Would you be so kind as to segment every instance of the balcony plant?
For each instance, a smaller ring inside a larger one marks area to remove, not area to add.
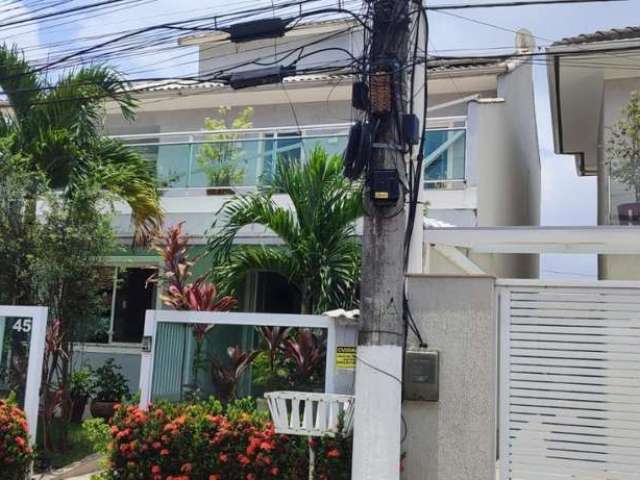
[[[125,377],[120,371],[122,367],[114,363],[114,359],[110,358],[100,367],[95,370],[94,380],[93,384],[94,396],[91,406],[91,412],[94,417],[108,419],[113,416],[115,405],[130,397],[130,391]]]
[[[218,107],[219,118],[206,118],[204,124],[205,130],[212,133],[206,135],[205,139],[208,143],[202,144],[199,149],[197,160],[198,165],[207,177],[208,185],[213,187],[241,185],[245,177],[247,159],[243,157],[243,148],[240,144],[241,136],[236,130],[248,129],[252,127],[251,119],[253,115],[253,109],[248,107],[241,111],[229,124],[227,118],[230,112],[230,107]]]
[[[621,117],[609,131],[610,133],[607,148],[608,159],[611,167],[611,177],[623,184],[634,194],[635,202],[624,203],[617,206],[620,223],[640,224],[640,92],[632,92],[629,101],[623,109]]]

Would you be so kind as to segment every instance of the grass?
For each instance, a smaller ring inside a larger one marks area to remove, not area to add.
[[[84,458],[94,453],[92,445],[83,429],[81,424],[70,423],[66,426],[68,434],[68,449],[65,451],[60,451],[48,452],[46,455],[50,463],[51,468],[56,469],[61,468]],[[59,438],[61,431],[65,427],[64,423],[57,418],[53,424],[53,438]],[[42,449],[41,426],[38,427],[38,450],[42,456]]]

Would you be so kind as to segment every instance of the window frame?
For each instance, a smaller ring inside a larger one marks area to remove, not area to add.
[[[109,328],[108,335],[109,339],[107,343],[90,342],[78,343],[73,347],[86,352],[99,352],[107,349],[111,350],[116,349],[120,353],[131,353],[131,350],[139,351],[143,342],[114,342],[113,339],[115,315],[115,307],[118,273],[119,269],[126,268],[139,268],[160,269],[162,262],[161,257],[150,256],[146,257],[140,256],[108,256],[100,267],[113,267],[112,295],[110,311]],[[152,306],[153,310],[158,310],[162,309],[162,302],[156,286],[154,289],[154,300]]]

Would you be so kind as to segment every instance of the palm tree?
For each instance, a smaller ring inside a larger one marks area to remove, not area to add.
[[[317,313],[333,308],[353,306],[359,275],[361,245],[356,236],[354,223],[362,214],[362,193],[360,185],[352,185],[343,175],[343,162],[339,155],[330,156],[320,147],[315,147],[307,163],[296,161],[279,161],[271,185],[264,190],[252,194],[236,196],[223,206],[220,217],[224,222],[218,233],[209,238],[208,247],[215,268],[214,275],[221,286],[231,289],[237,288],[249,273],[255,271],[268,271],[280,274],[300,291],[303,313]],[[265,246],[232,245],[240,229],[251,224],[263,225],[276,234],[284,244]],[[292,208],[277,205],[273,195],[283,192],[289,196]]]
[[[106,100],[112,101],[117,106],[125,119],[133,120],[136,102],[126,88],[127,84],[117,72],[105,66],[84,67],[63,75],[54,83],[30,65],[16,48],[2,45],[0,49],[0,88],[7,98],[11,112],[3,111],[0,115],[0,136],[11,136],[13,151],[31,157],[32,168],[44,173],[52,187],[69,192],[88,181],[129,204],[138,238],[146,237],[158,227],[161,215],[153,165],[119,142],[103,136],[103,122]]]

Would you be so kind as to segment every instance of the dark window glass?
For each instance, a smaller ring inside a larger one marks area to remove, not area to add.
[[[152,309],[154,301],[154,290],[152,286],[147,284],[147,280],[155,271],[154,269],[140,268],[127,268],[118,271],[118,275],[114,316],[113,337],[113,342],[129,342],[136,343],[141,342],[143,336],[145,313],[147,309]]]
[[[276,273],[268,272],[259,272],[258,277],[256,304],[256,311],[263,313],[300,313],[301,309],[301,303],[299,291],[294,286],[290,285],[287,279]]]

